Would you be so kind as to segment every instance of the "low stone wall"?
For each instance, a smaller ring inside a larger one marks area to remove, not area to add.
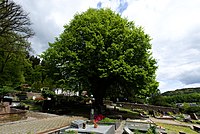
[[[169,112],[173,112],[178,113],[179,111],[179,109],[175,108],[168,107],[158,106],[151,105],[139,104],[124,102],[117,102],[117,106],[123,107],[129,109],[137,109],[152,110],[156,111]]]
[[[0,114],[6,113],[10,113],[10,107],[9,102],[2,102],[4,103],[0,103]]]
[[[112,101],[108,100],[103,100],[103,103],[106,105],[112,105],[114,103]]]
[[[24,119],[28,118],[26,116],[26,111],[17,109],[11,108],[9,113],[0,113],[0,123],[8,122],[13,121],[15,121]]]

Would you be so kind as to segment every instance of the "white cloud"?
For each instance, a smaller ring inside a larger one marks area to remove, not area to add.
[[[200,13],[200,10],[198,6],[200,3],[200,1],[196,0],[189,1],[185,0],[179,0],[175,1],[171,0],[161,0],[163,1],[155,0],[140,0],[136,1],[133,1],[123,15],[136,22],[136,25],[142,25],[147,33],[153,38],[152,42],[153,46],[153,56],[157,59],[159,67],[157,74],[157,78],[160,83],[160,88],[162,92],[168,90],[172,90],[177,88],[181,88],[186,86],[190,86],[188,82],[188,78],[194,82],[200,82],[200,81],[196,80],[200,74],[192,70],[198,70],[200,67],[200,62],[198,57],[200,56],[200,51],[199,47],[200,41],[199,37],[200,33],[200,20],[197,18]],[[194,75],[187,75],[192,73]]]
[[[45,50],[48,46],[48,42],[54,42],[55,38],[59,36],[59,35],[63,30],[63,26],[68,23],[73,17],[76,13],[79,13],[85,11],[90,7],[96,7],[96,2],[92,0],[83,0],[85,1],[75,0],[71,1],[67,0],[44,0],[40,1],[20,0],[15,0],[15,2],[23,6],[23,8],[27,13],[28,11],[32,24],[33,22],[32,27],[35,33],[35,35],[30,41],[32,42],[32,46],[36,53],[39,54]]]
[[[135,24],[144,27],[145,32],[149,34],[153,39],[151,43],[153,44],[153,56],[157,59],[159,67],[157,74],[157,79],[160,83],[161,92],[178,88],[188,87],[196,85],[200,85],[200,81],[196,80],[200,78],[200,62],[199,58],[200,54],[200,19],[198,19],[200,12],[200,7],[199,9],[200,1],[198,0],[150,0],[72,0],[74,1],[66,0],[44,0],[40,1],[20,0],[14,0],[23,6],[24,10],[30,13],[30,17],[33,24],[33,28],[37,35],[31,40],[35,51],[39,54],[48,47],[48,42],[53,42],[55,37],[61,33],[63,29],[63,25],[69,22],[73,17],[75,13],[79,13],[86,10],[90,7],[95,7],[96,9],[98,3],[101,2],[101,7],[108,7],[114,10],[118,9],[120,2],[128,3],[128,5],[122,16],[126,17],[130,20],[135,21]]]

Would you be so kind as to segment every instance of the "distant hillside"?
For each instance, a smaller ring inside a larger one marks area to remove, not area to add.
[[[196,93],[200,93],[200,87],[195,87],[197,88],[188,88],[178,89],[174,91],[168,91],[161,94],[164,96],[171,96],[176,95],[187,94]]]

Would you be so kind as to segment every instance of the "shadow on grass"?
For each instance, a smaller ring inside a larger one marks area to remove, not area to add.
[[[69,105],[61,107],[57,107],[50,109],[43,109],[42,112],[44,112],[60,115],[66,115],[77,116],[81,116],[87,118],[89,118],[90,114],[90,107],[91,109],[90,105],[82,104],[75,104],[73,105]]]
[[[140,112],[136,112],[126,109],[122,108],[118,109],[107,108],[106,111],[106,116],[113,119],[119,119],[126,120],[127,118],[132,119],[140,119],[141,117],[139,113]]]
[[[44,112],[53,113],[53,114],[62,115],[80,116],[81,116],[89,119],[90,117],[91,105],[83,104],[75,104],[73,105],[67,105],[63,107],[59,107],[49,110],[42,111]],[[108,117],[112,119],[121,119],[126,120],[128,118],[133,119],[137,119],[141,118],[141,117],[138,112],[134,112],[130,110],[124,109],[117,110],[106,108],[102,114],[107,117]]]

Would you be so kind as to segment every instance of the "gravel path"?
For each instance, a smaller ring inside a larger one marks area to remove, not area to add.
[[[35,119],[19,121],[10,123],[0,124],[0,134],[33,134],[45,132],[56,129],[63,127],[68,126],[70,125],[71,121],[75,120],[80,119],[86,120],[86,118],[74,116],[57,116],[53,115],[49,117],[49,116],[44,114],[44,116],[42,116],[47,118],[39,119],[35,118]]]

